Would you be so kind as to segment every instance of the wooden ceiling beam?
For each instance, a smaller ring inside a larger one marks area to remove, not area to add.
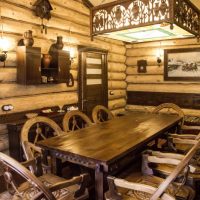
[[[88,0],[82,0],[84,5],[88,7],[89,8],[93,8],[95,6]]]

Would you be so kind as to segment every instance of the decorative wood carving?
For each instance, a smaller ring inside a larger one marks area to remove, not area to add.
[[[190,2],[186,0],[133,0],[125,0],[121,1],[117,1],[100,6],[92,8],[92,36],[105,33],[127,29],[162,23],[166,22],[171,24],[171,29],[173,29],[173,25],[174,23],[196,36],[199,36],[199,20],[200,14],[197,8]]]
[[[50,13],[53,9],[49,1],[50,0],[37,0],[35,4],[34,3],[36,16],[40,17],[42,20],[41,28],[41,32],[42,34],[44,29],[45,31],[46,35],[47,33],[47,26],[43,23],[43,19],[45,19],[49,20],[51,17],[51,13]]]
[[[101,105],[98,105],[94,107],[92,111],[92,118],[94,123],[101,123],[105,121],[113,119],[114,117],[110,110],[105,107]]]
[[[53,10],[53,9],[49,1],[50,0],[37,0],[37,1],[34,6],[36,6],[36,7],[35,11],[37,16],[38,16],[42,19],[47,19],[48,21],[51,17],[51,15],[50,11]]]
[[[63,119],[63,130],[66,132],[68,132],[83,128],[84,127],[91,126],[92,124],[91,120],[86,116],[88,115],[86,115],[80,111],[78,110],[75,110],[71,111],[65,114],[64,118]]]

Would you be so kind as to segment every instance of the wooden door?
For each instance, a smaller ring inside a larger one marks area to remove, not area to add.
[[[79,47],[79,108],[89,116],[91,116],[92,109],[97,105],[103,105],[107,107],[108,105],[108,87],[107,78],[107,51],[96,49],[84,47]]]

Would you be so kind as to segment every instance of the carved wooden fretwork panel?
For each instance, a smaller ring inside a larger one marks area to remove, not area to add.
[[[198,9],[189,2],[185,0],[126,0],[118,3],[105,4],[99,7],[94,7],[92,10],[92,35],[107,33],[115,31],[123,30],[131,28],[144,26],[162,23],[162,22],[166,22],[171,24],[175,23],[182,24],[182,28],[186,29],[189,32],[195,35],[199,35],[199,17],[200,15]]]
[[[180,26],[182,26],[187,29],[190,30],[198,35],[199,33],[200,18],[200,14],[198,10],[193,9],[193,7],[191,7],[190,3],[186,1],[180,0],[176,0],[175,13],[175,22]]]

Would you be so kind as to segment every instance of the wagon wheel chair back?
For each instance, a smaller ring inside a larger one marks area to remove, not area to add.
[[[91,126],[93,124],[89,118],[83,113],[77,110],[73,110],[75,111],[71,111],[67,113],[66,113],[63,119],[63,130],[66,132],[74,131],[78,129],[85,128],[83,127]]]
[[[94,123],[100,123],[105,121],[110,120],[114,118],[114,116],[111,112],[110,110],[109,110],[105,107],[101,105],[98,105],[94,107],[92,113],[92,118]]]

